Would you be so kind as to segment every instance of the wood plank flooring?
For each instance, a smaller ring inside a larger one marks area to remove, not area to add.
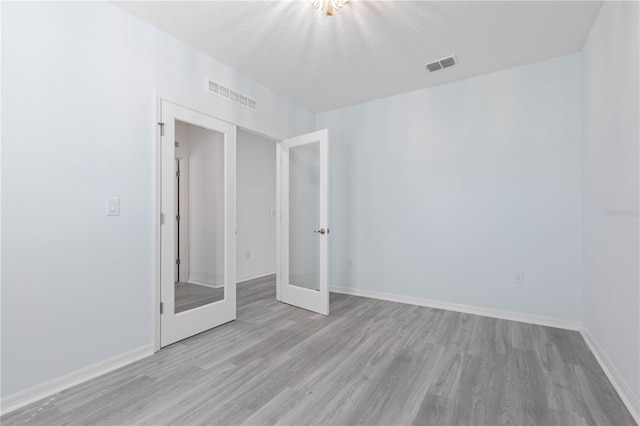
[[[238,284],[238,320],[172,345],[148,358],[82,384],[2,417],[2,425],[94,425],[153,425],[318,424],[437,425],[631,425],[635,423],[578,332],[339,294],[331,294],[331,316],[325,317],[275,301],[275,282],[271,279]]]
[[[180,313],[188,310],[224,299],[224,288],[215,288],[183,282],[175,283],[175,312]]]

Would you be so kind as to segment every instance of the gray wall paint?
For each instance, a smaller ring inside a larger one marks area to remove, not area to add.
[[[154,330],[153,320],[157,306],[153,306],[155,201],[156,90],[206,108],[212,115],[281,139],[310,131],[315,127],[313,114],[106,2],[34,3],[2,3],[2,330],[2,393],[3,397],[151,343]],[[257,114],[204,91],[206,75],[257,99],[260,105]],[[105,198],[121,197],[121,217],[105,217]]]
[[[639,123],[639,35],[640,9],[638,2],[605,2],[583,49],[584,144],[583,151],[584,306],[584,322],[613,364],[625,379],[636,398],[640,397],[640,323],[639,218]]]
[[[317,128],[329,128],[331,144],[330,165],[330,187],[331,267],[330,282],[335,285],[577,321],[581,321],[581,111],[580,54],[511,69],[463,81],[378,100],[317,115]],[[514,271],[525,271],[525,285],[514,285]],[[346,259],[353,258],[353,267],[347,267]]]

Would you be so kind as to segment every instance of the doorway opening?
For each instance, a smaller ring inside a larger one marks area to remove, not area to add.
[[[329,311],[327,252],[328,131],[322,130],[280,141],[243,129],[193,108],[161,98],[159,104],[158,199],[158,280],[157,349],[236,319],[236,286],[240,282],[248,286],[248,296],[263,291],[257,285],[261,283],[276,283],[267,287],[278,301],[326,315]]]
[[[277,204],[277,168],[276,157],[277,141],[250,131],[238,127],[236,135],[236,219],[237,227],[236,254],[237,282],[249,284],[248,281],[256,280],[260,282],[267,280],[273,280],[273,291],[275,295],[276,254],[277,246],[276,238]],[[249,290],[243,288],[242,296]],[[238,297],[242,297],[239,288]]]

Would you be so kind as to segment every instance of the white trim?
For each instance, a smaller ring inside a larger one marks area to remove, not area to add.
[[[570,330],[579,331],[582,327],[582,323],[547,317],[492,309],[474,306],[464,305],[419,298],[403,296],[373,291],[342,287],[331,287],[329,291],[345,294],[364,297],[428,307],[495,318],[528,323]]]
[[[287,137],[286,134],[271,136],[266,129],[259,127],[248,127],[256,124],[246,122],[254,119],[248,116],[248,120],[241,117],[229,117],[231,109],[225,107],[219,108],[213,108],[205,104],[195,103],[187,99],[161,91],[155,91],[155,100],[164,100],[171,103],[176,104],[194,111],[209,115],[219,120],[226,122],[244,130],[248,130],[259,135],[278,141]]]
[[[156,123],[153,124],[156,136],[155,142],[153,146],[153,154],[155,158],[154,170],[155,184],[154,197],[155,211],[152,219],[153,229],[153,249],[154,255],[152,267],[153,284],[152,288],[151,309],[153,323],[155,327],[152,333],[152,339],[155,353],[160,350],[161,316],[160,312],[161,296],[161,265],[160,261],[161,255],[161,216],[162,212],[161,197],[161,184],[162,178],[161,167],[162,159],[161,155],[162,131],[162,126],[158,123],[162,123],[162,97],[160,93],[155,92],[156,108]]]
[[[222,281],[214,281],[196,278],[189,277],[188,281],[186,281],[190,284],[204,286],[212,288],[222,288],[224,285],[224,280]]]
[[[608,357],[603,349],[587,328],[583,326],[580,331],[585,341],[611,383],[630,413],[634,418],[636,422],[640,424],[640,400],[633,392],[615,366]]]
[[[282,193],[281,189],[282,181],[282,150],[281,141],[276,142],[276,222],[276,301],[282,301],[281,292],[282,282],[282,258],[281,254],[282,246],[281,242],[282,224],[282,209],[281,205],[282,201]]]
[[[179,232],[179,260],[180,258],[179,273],[180,277],[189,277],[189,221],[190,217],[189,206],[189,157],[176,157],[179,163],[180,176],[179,179],[179,195],[180,217],[180,221],[177,227]]]
[[[244,132],[251,133],[251,134],[256,135],[262,138],[278,143],[282,139],[275,138],[273,137],[248,128],[237,125],[238,129]]]
[[[274,269],[272,270],[266,271],[258,273],[248,274],[241,276],[237,277],[236,282],[239,283],[264,277],[276,274],[276,270]]]
[[[84,382],[130,364],[154,354],[154,344],[149,344],[139,348],[113,357],[46,382],[16,393],[2,399],[1,404],[1,411],[3,415],[32,403],[50,396]]]
[[[276,270],[274,268],[273,270],[265,271],[257,273],[249,274],[244,275],[236,278],[236,283],[239,283],[268,276],[276,274]],[[222,288],[224,284],[224,281],[218,281],[216,282],[209,280],[194,278],[190,277],[188,281],[189,284],[199,285],[214,288]]]

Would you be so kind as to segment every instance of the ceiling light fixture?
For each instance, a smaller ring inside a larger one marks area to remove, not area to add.
[[[346,4],[350,0],[310,0],[316,9],[322,10],[328,16],[332,16],[335,10],[339,9]]]

